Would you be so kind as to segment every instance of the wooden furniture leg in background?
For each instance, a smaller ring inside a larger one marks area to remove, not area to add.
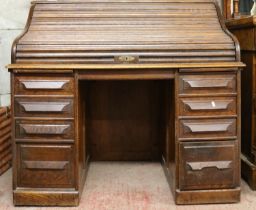
[[[242,134],[241,143],[242,159],[241,157],[242,176],[248,183],[252,189],[256,190],[256,128],[255,130],[256,122],[256,100],[255,102],[256,94],[256,60],[255,31],[256,27],[253,15],[248,17],[242,17],[238,19],[233,19],[226,22],[227,26],[230,30],[237,38],[240,43],[241,49],[241,60],[246,64],[246,68],[241,73],[241,94],[242,100],[241,105],[242,121],[241,126]]]
[[[12,154],[11,139],[11,127],[10,108],[8,107],[0,107],[0,175],[4,173],[6,171],[11,167]]]

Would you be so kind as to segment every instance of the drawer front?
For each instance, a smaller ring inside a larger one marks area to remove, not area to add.
[[[14,105],[15,113],[15,117],[68,117],[72,118],[74,114],[73,107],[73,99],[71,98],[59,99],[61,98],[49,98],[51,97],[43,98],[44,97],[38,98],[17,98],[16,96],[15,101],[15,107]]]
[[[236,141],[223,141],[221,142],[193,142],[180,143],[179,149],[180,151],[180,157],[179,170],[180,174],[179,179],[179,185],[181,190],[197,190],[223,188],[233,188],[238,186],[239,180],[239,170],[238,163],[239,159],[238,148]]]
[[[211,116],[232,115],[236,115],[237,110],[236,107],[236,97],[202,97],[200,98],[180,98],[179,103],[179,108],[180,116]]]
[[[71,77],[66,77],[58,75],[56,76],[57,75],[50,77],[42,76],[38,77],[32,76],[15,76],[14,83],[14,91],[15,95],[25,95],[23,94],[30,95],[69,95],[73,94],[74,88],[74,79]]]
[[[46,121],[40,120],[41,121],[25,120],[16,120],[15,130],[15,134],[17,139],[56,139],[54,140],[61,139],[74,139],[74,128],[73,121],[67,121],[69,120],[61,121],[52,121],[54,120],[49,121],[45,120]]]
[[[201,120],[195,119],[197,120],[180,120],[179,133],[180,131],[180,138],[189,138],[218,137],[234,137],[237,135],[236,126],[236,119],[221,119]]]
[[[182,94],[205,94],[224,93],[235,93],[236,91],[236,75],[234,74],[216,74],[212,75],[208,74],[209,75],[181,75],[179,81],[179,93]]]
[[[73,155],[74,157],[73,147],[70,145],[34,145],[28,144],[30,145],[17,145],[17,155],[18,159],[17,166],[19,176],[17,181],[18,187],[31,187],[36,188],[59,187],[74,187],[74,170]]]

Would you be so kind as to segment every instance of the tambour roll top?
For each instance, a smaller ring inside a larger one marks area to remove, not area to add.
[[[13,48],[13,63],[82,63],[86,64],[97,63],[180,63],[221,62],[233,62],[239,60],[239,54],[234,39],[227,31],[218,15],[220,13],[215,1],[209,0],[127,0],[120,1],[116,0],[94,0],[80,1],[57,0],[53,1],[34,1],[30,14],[32,18],[28,20],[26,32],[15,41]]]

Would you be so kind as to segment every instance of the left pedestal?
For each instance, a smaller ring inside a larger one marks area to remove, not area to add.
[[[12,73],[12,111],[13,113],[12,126],[14,150],[13,175],[14,205],[47,205],[70,206],[78,205],[79,199],[77,171],[76,156],[76,143],[75,122],[74,118],[75,114],[74,97],[74,79],[72,74],[56,74],[52,73],[34,76],[29,74],[18,74]]]

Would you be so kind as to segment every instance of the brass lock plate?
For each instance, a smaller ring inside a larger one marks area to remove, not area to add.
[[[120,63],[137,63],[139,61],[139,57],[137,56],[123,55],[121,56],[115,56],[115,62]]]

